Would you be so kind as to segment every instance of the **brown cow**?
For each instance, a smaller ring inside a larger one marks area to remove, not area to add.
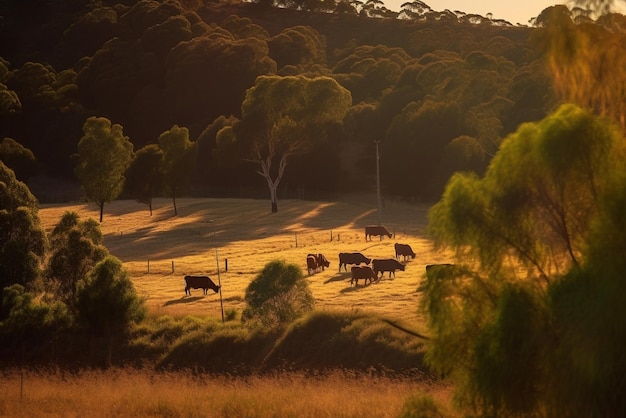
[[[364,279],[364,283],[366,286],[368,280],[370,281],[370,285],[373,280],[378,280],[377,276],[374,272],[371,267],[367,266],[353,266],[351,269],[352,278],[350,283],[353,284],[358,285],[358,279]]]
[[[392,273],[395,278],[395,270],[399,270],[404,271],[406,267],[401,263],[396,260],[398,259],[373,259],[372,264],[373,270],[378,278],[379,271],[381,274],[381,279],[384,275],[384,272],[387,271],[389,272],[389,277],[391,277]]]
[[[395,243],[394,248],[395,248],[396,260],[399,256],[403,256],[405,261],[409,256],[414,259],[416,255],[410,246],[411,245],[405,244]]]
[[[213,290],[216,294],[219,290],[220,286],[216,285],[208,276],[190,276],[188,275],[184,277],[186,286],[185,287],[185,295],[191,295],[191,288],[196,289],[203,289],[204,295],[206,295],[209,288]]]
[[[307,254],[307,267],[308,273],[310,276],[313,272],[317,272],[320,268],[324,272],[325,267],[329,267],[330,263],[326,257],[323,254],[320,253],[316,254]]]
[[[343,265],[347,272],[347,264],[353,264],[358,265],[362,263],[369,265],[372,259],[366,257],[360,253],[339,253],[339,270],[340,272]]]
[[[323,254],[320,253],[316,255],[318,267],[321,267],[322,271],[324,271],[325,267],[329,267],[330,266],[330,262],[329,261]]]
[[[366,226],[365,229],[365,237],[366,241],[367,241],[369,237],[370,241],[372,236],[380,236],[381,241],[384,234],[390,238],[391,238],[392,234],[383,226]]]

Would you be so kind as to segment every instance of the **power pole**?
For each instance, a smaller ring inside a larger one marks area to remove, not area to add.
[[[214,220],[211,220],[213,227],[214,244],[215,250],[216,263],[218,279],[219,292],[220,300],[221,312],[222,322],[224,323],[225,321],[223,304],[222,291],[220,272],[217,241],[216,237],[215,222]]]
[[[380,161],[379,146],[380,140],[375,140],[376,148],[376,178],[377,194],[378,216],[378,225],[380,226],[382,223],[382,206],[381,202],[380,181],[380,176],[379,159]]]

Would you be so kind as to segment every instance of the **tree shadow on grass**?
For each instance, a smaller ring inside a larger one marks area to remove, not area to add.
[[[178,304],[183,304],[194,302],[203,298],[202,296],[198,296],[192,297],[183,296],[183,297],[165,302],[163,306],[168,306]]]
[[[338,273],[340,274],[331,277],[324,282],[324,284],[326,284],[339,281],[343,281],[351,278],[351,273]]]

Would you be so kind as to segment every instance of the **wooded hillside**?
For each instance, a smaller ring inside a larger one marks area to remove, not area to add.
[[[534,28],[516,27],[501,21],[422,9],[393,14],[386,9],[360,10],[326,10],[321,6],[275,7],[266,4],[195,1],[72,1],[8,1],[0,5],[0,94],[0,137],[13,139],[35,153],[40,177],[74,180],[72,154],[76,153],[82,125],[89,116],[105,117],[122,126],[136,150],[157,142],[159,135],[176,125],[189,129],[190,139],[198,145],[197,168],[192,177],[191,194],[204,196],[247,195],[267,196],[267,189],[252,165],[241,162],[226,164],[214,152],[218,131],[241,117],[243,96],[260,75],[330,76],[351,93],[352,105],[342,124],[325,133],[306,154],[293,156],[279,190],[281,196],[325,198],[348,191],[372,191],[375,187],[376,162],[375,141],[380,141],[381,184],[384,195],[414,199],[437,199],[449,175],[457,170],[483,171],[503,138],[523,122],[540,120],[553,106],[553,95],[543,65],[528,39]],[[32,184],[33,192],[43,201],[60,200],[57,194]]]

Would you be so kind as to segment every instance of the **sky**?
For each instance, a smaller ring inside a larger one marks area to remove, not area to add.
[[[478,14],[482,16],[492,13],[494,19],[504,19],[515,25],[519,23],[524,25],[528,24],[529,19],[536,17],[546,8],[558,4],[566,4],[566,1],[550,0],[420,0],[436,11],[441,11],[448,9],[452,11],[459,10],[469,14],[470,13]],[[383,0],[383,2],[388,9],[396,11],[400,10],[400,5],[411,0]]]

